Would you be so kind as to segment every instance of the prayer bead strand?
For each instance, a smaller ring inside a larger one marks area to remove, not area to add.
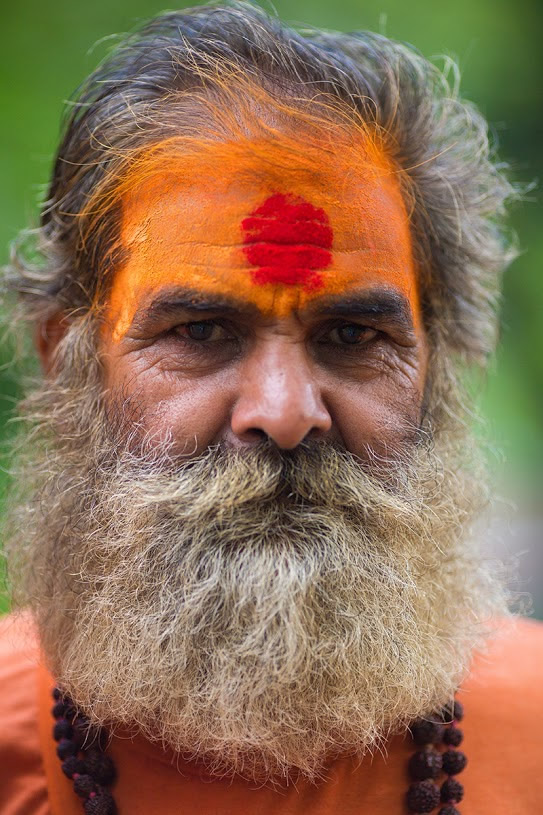
[[[432,812],[442,803],[437,815],[462,815],[456,806],[463,798],[464,792],[462,784],[454,777],[466,767],[467,759],[464,753],[456,749],[464,739],[458,724],[464,716],[463,707],[457,700],[451,706],[447,706],[432,718],[416,720],[409,730],[418,749],[408,762],[408,773],[412,781],[405,798],[409,815],[425,815]],[[57,743],[57,754],[62,763],[62,771],[73,783],[75,793],[82,799],[85,815],[116,815],[117,811],[114,799],[107,788],[115,779],[116,774],[113,762],[105,753],[105,743],[104,732],[91,727],[88,719],[76,709],[58,687],[53,692],[54,704],[52,711],[54,719],[53,736]],[[436,781],[443,772],[447,777],[439,788]],[[439,746],[444,746],[446,750],[440,751]]]
[[[115,779],[116,774],[113,762],[105,753],[104,737],[102,732],[92,728],[87,718],[81,714],[63,694],[59,688],[55,688],[53,692],[54,704],[52,711],[55,722],[52,735],[57,742],[57,754],[62,763],[62,771],[73,783],[74,792],[82,799],[85,815],[116,815],[117,811],[114,799],[107,788]]]
[[[462,704],[455,700],[452,705],[448,705],[438,713],[428,719],[419,719],[409,729],[416,745],[420,748],[411,758],[408,765],[408,772],[412,781],[407,793],[406,800],[408,811],[411,815],[424,815],[432,812],[442,803],[437,815],[462,815],[456,806],[464,797],[464,787],[454,777],[464,769],[467,763],[467,759],[464,753],[456,749],[463,741],[463,733],[457,725],[462,720],[464,713]],[[436,781],[443,771],[448,777],[439,788]],[[438,750],[441,745],[445,747],[444,751]]]

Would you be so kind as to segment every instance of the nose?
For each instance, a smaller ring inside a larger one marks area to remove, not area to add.
[[[242,386],[231,417],[231,429],[238,441],[246,444],[261,440],[263,435],[274,441],[281,449],[293,449],[309,436],[313,438],[327,433],[332,425],[332,419],[322,400],[322,394],[303,346],[284,340],[278,339],[252,355],[244,367]]]

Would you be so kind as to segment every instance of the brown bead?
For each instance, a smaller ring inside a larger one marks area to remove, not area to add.
[[[69,739],[63,738],[59,741],[57,747],[57,754],[59,758],[63,761],[69,757],[77,754],[77,747],[74,742]]]
[[[439,716],[443,722],[448,723],[455,721],[462,721],[464,714],[464,709],[462,704],[456,700],[444,706],[440,712]]]
[[[100,793],[93,797],[88,798],[84,803],[84,809],[85,815],[116,815],[117,811],[113,797],[108,793],[102,790]]]
[[[453,747],[458,747],[462,743],[463,739],[463,734],[461,730],[453,725],[451,725],[445,729],[443,736],[443,742],[447,745]]]
[[[74,779],[74,790],[77,795],[86,800],[92,792],[96,792],[96,786],[92,777],[87,774],[83,774]]]
[[[70,756],[62,763],[61,768],[64,774],[71,780],[75,773],[80,774],[87,774],[87,768],[85,762],[75,756]]]
[[[116,774],[115,767],[112,760],[106,755],[98,751],[90,751],[85,756],[85,760],[88,766],[88,771],[99,784],[106,786],[113,782]]]
[[[464,708],[462,704],[457,700],[454,701],[453,711],[454,719],[457,721],[462,721],[464,714]]]
[[[467,763],[467,758],[464,753],[451,749],[446,751],[442,754],[443,770],[447,775],[455,775],[461,772],[465,767]]]
[[[71,739],[73,735],[73,728],[70,722],[63,718],[58,719],[53,728],[53,737],[55,741],[59,741],[62,739]]]
[[[438,722],[419,719],[410,728],[414,740],[417,745],[422,746],[429,744],[437,744],[441,742],[444,731],[444,725]]]
[[[52,714],[55,719],[61,718],[65,718],[68,710],[69,706],[66,702],[60,699],[53,705],[52,710]]]
[[[448,778],[443,783],[441,787],[441,801],[444,803],[457,803],[461,801],[464,794],[464,789],[462,784],[454,778]]]
[[[420,781],[428,779],[437,778],[441,772],[442,766],[442,760],[441,753],[434,750],[422,750],[417,752],[410,758],[408,766],[409,773],[412,779]]]
[[[431,781],[427,780],[425,781],[417,782],[410,785],[407,795],[407,805],[410,812],[417,813],[428,813],[438,806],[440,799],[439,788]]]

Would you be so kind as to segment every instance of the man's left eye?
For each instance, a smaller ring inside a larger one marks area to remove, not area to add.
[[[196,321],[183,324],[176,327],[175,332],[181,336],[196,341],[215,341],[228,338],[228,334],[224,327],[211,319],[206,321]]]
[[[355,345],[366,343],[375,338],[378,334],[377,330],[367,326],[349,323],[336,327],[328,333],[328,336],[333,343]]]

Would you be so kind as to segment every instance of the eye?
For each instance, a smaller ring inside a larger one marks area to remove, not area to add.
[[[187,323],[180,325],[175,328],[175,333],[188,339],[199,342],[208,341],[215,341],[225,339],[229,336],[224,327],[212,320],[196,321]]]
[[[329,332],[328,336],[333,343],[353,345],[358,345],[369,342],[377,336],[378,331],[370,327],[353,323],[347,323],[336,327]]]

